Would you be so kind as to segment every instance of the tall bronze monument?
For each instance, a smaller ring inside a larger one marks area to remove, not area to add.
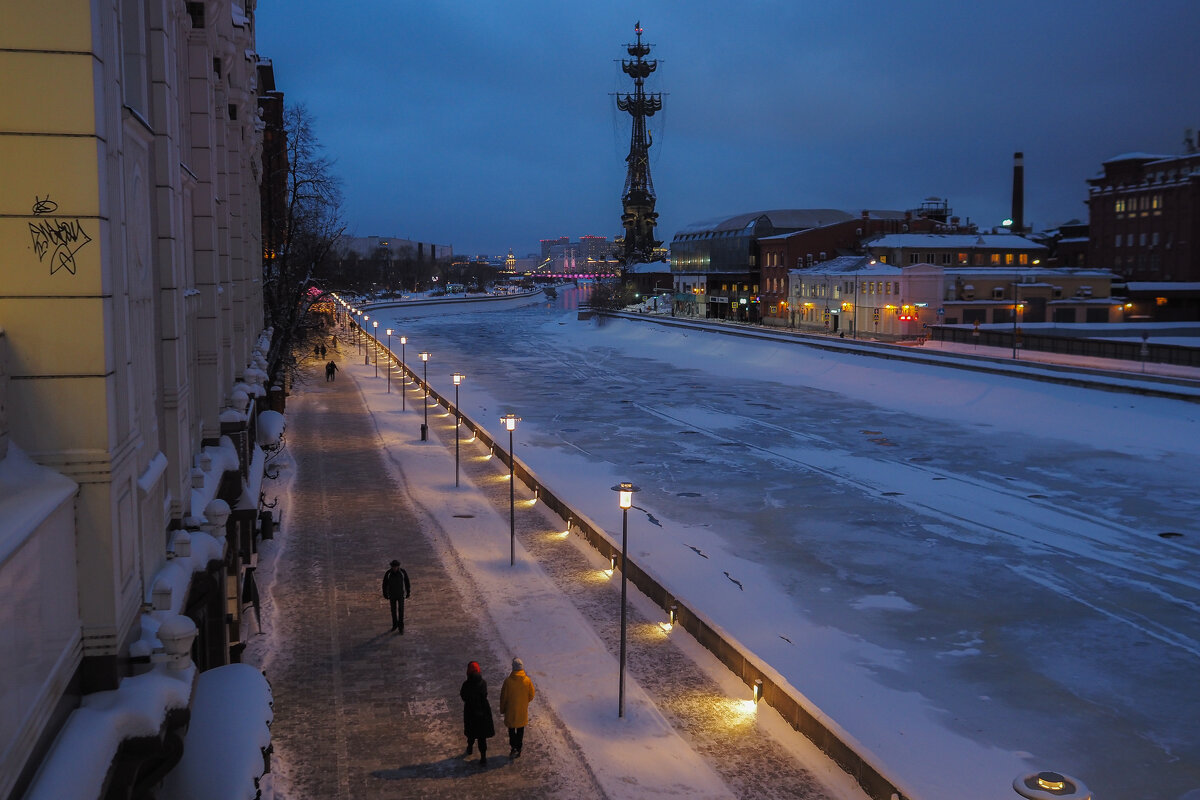
[[[632,60],[622,60],[622,70],[634,80],[634,90],[632,94],[617,95],[617,109],[629,113],[633,120],[630,149],[627,159],[627,175],[622,198],[623,204],[622,224],[625,231],[623,248],[620,260],[623,266],[655,260],[654,249],[662,243],[655,239],[655,226],[658,215],[655,211],[655,194],[650,172],[648,151],[652,143],[647,130],[646,119],[662,108],[661,94],[644,92],[644,80],[657,69],[658,61],[645,59],[650,53],[651,45],[642,43],[643,30],[639,21],[635,26],[637,43],[625,45]]]

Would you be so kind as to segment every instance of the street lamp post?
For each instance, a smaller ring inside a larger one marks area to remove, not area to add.
[[[459,433],[461,414],[459,403],[459,387],[465,377],[462,373],[455,372],[452,376],[453,383],[455,388],[455,407],[456,425],[455,448],[455,486],[459,487],[459,452],[460,446],[459,441],[460,437]]]
[[[427,364],[431,353],[423,351],[418,355],[423,363],[423,375],[424,391],[423,396],[424,416],[424,420],[421,427],[421,440],[426,442],[428,427],[428,389]]]
[[[392,361],[390,346],[390,340],[393,334],[393,329],[390,328],[386,329],[387,343],[387,349],[389,353],[389,356],[387,368],[387,393],[390,393],[390,380]]]
[[[363,346],[361,324],[359,324],[356,329],[356,338],[358,346],[358,352],[363,352]],[[362,310],[356,310],[356,315],[361,318],[363,314]]]
[[[378,328],[379,324],[378,320],[372,321],[373,328],[375,359],[375,377],[378,378],[378,343]]]
[[[628,510],[632,505],[632,495],[640,489],[630,482],[623,482],[611,488],[619,494],[619,505],[622,510],[621,580],[621,615],[619,661],[619,718],[623,718],[624,714],[626,646],[627,610],[627,563],[626,558],[627,548]]]
[[[406,410],[407,367],[406,369],[405,348],[408,338],[405,336],[401,336],[400,341],[402,348],[402,388],[401,392],[402,396],[402,411]]]
[[[513,450],[513,433],[521,419],[510,413],[499,419],[509,433],[510,477],[510,566],[515,565],[515,456]]]
[[[364,359],[364,365],[370,365],[370,352],[365,341],[366,336],[368,335],[366,323],[370,321],[369,315],[364,315],[362,319],[363,324],[362,329],[362,335]]]

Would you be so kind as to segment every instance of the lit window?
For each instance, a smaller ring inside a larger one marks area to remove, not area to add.
[[[1000,265],[1000,253],[991,253],[991,265]]]
[[[1011,253],[1007,253],[1005,256],[1005,265],[1012,265],[1014,262],[1014,255]]]
[[[1028,254],[1022,253],[1019,257],[1019,263],[1022,265],[1028,265]]]
[[[1116,213],[1121,213],[1125,211],[1126,207],[1126,203],[1125,199],[1115,199],[1114,209]]]
[[[1115,238],[1115,247],[1120,247],[1122,244],[1122,236],[1118,233]]]

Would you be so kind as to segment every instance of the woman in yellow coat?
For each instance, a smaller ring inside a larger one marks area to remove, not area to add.
[[[521,658],[514,658],[512,662],[512,672],[505,680],[502,686],[500,696],[500,708],[508,730],[510,745],[510,758],[514,759],[520,756],[522,748],[524,729],[528,722],[528,707],[535,695],[535,690],[531,680],[525,672]]]

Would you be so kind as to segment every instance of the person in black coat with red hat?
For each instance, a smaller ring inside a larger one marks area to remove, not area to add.
[[[466,755],[472,754],[474,743],[478,741],[481,766],[487,766],[487,739],[495,735],[492,713],[487,696],[487,685],[481,674],[480,664],[472,660],[467,667],[467,676],[459,692],[464,704],[464,733],[467,739]]]

